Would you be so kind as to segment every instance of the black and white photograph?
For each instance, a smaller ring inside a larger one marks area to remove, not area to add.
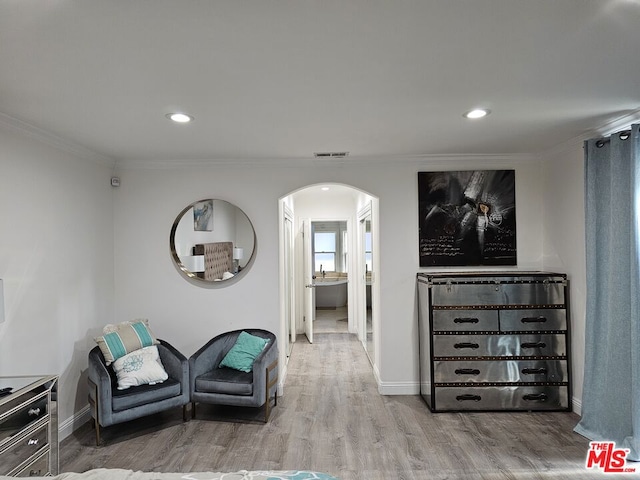
[[[444,266],[517,265],[516,240],[515,179],[515,170],[470,171],[442,172],[418,172],[419,204],[419,251],[421,267]]]

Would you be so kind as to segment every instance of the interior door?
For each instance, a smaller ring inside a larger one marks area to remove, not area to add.
[[[287,351],[288,356],[292,345],[296,340],[296,333],[294,309],[295,309],[293,287],[293,281],[294,277],[293,272],[293,224],[291,216],[285,212],[284,224],[285,258],[285,315],[288,332],[289,343]]]
[[[357,260],[358,270],[358,337],[366,351],[366,269],[365,246],[365,218],[363,217],[359,219],[358,230],[358,258]]]
[[[313,276],[312,248],[311,227],[311,220],[307,219],[303,221],[304,278],[305,285],[304,304],[304,320],[305,334],[309,342],[313,344],[313,323],[315,315],[315,288]]]
[[[374,270],[377,266],[373,262],[373,252],[374,248],[372,234],[372,217],[370,212],[364,220],[364,232],[365,236],[364,241],[365,279],[365,303],[364,307],[365,311],[365,328],[366,336],[365,349],[373,365],[375,359],[375,352],[374,341],[372,300],[371,295],[372,284],[374,280]]]
[[[361,281],[358,286],[358,314],[359,338],[372,364],[374,364],[375,354],[375,348],[373,334],[373,316],[371,292],[374,275],[373,252],[372,221],[371,207],[370,205],[358,213],[359,226],[358,237],[358,260],[359,278]]]

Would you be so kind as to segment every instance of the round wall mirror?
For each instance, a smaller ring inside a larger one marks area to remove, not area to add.
[[[223,282],[234,279],[242,274],[253,257],[255,250],[255,233],[251,222],[242,210],[229,202],[217,199],[205,199],[193,203],[184,208],[174,221],[170,235],[170,250],[174,263],[187,277],[204,282]]]

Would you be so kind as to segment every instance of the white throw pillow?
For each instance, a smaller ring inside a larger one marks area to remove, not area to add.
[[[136,350],[117,359],[112,364],[118,380],[118,390],[126,389],[132,386],[161,383],[169,377],[161,362],[157,346],[153,345]]]

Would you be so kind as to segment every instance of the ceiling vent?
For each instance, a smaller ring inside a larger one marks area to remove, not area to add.
[[[349,155],[349,152],[315,152],[313,157],[320,158],[343,158]]]

